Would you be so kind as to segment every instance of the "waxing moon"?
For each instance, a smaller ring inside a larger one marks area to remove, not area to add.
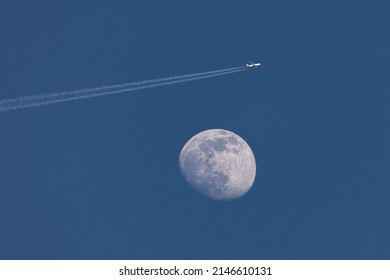
[[[179,163],[183,176],[191,186],[204,195],[212,199],[221,200],[230,200],[238,198],[244,195],[251,187],[255,179],[256,171],[256,165],[254,156],[252,151],[248,144],[239,136],[232,132],[222,129],[210,129],[199,133],[192,137],[184,146],[180,154]]]

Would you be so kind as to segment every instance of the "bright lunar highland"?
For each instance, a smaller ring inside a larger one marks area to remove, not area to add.
[[[190,185],[203,194],[210,198],[220,200],[231,200],[242,196],[250,189],[255,179],[256,171],[256,165],[254,156],[252,151],[248,144],[239,136],[232,132],[221,129],[211,129],[199,133],[191,138],[185,145],[180,153],[179,164],[183,175]]]

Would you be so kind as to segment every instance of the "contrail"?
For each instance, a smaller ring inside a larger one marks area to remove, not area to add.
[[[132,91],[169,85],[203,79],[240,72],[249,69],[242,65],[241,67],[228,68],[224,69],[192,74],[183,75],[138,82],[126,83],[115,85],[91,88],[47,94],[42,94],[15,98],[0,100],[0,111],[6,111],[52,104],[100,96],[109,95]]]
[[[188,74],[164,78],[160,78],[151,80],[147,80],[138,82],[125,83],[114,85],[97,87],[84,89],[52,93],[21,97],[13,99],[14,100],[19,99],[20,101],[25,100],[30,100],[34,98],[37,99],[41,99],[47,96],[52,98],[56,96],[60,96],[74,94],[79,94],[83,93],[99,91],[113,89],[143,85],[148,84],[173,80],[186,78],[190,78],[198,76],[206,75],[223,72],[226,72],[241,69],[246,67],[241,65],[241,67],[237,67],[211,71],[192,74]],[[1,107],[1,100],[0,105]]]

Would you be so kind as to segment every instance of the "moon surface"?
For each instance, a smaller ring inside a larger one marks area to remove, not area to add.
[[[199,133],[192,137],[185,145],[180,153],[179,164],[184,177],[192,187],[204,195],[212,199],[221,200],[230,200],[238,198],[244,195],[251,187],[255,179],[256,173],[256,165],[255,158],[251,149],[247,143],[239,136],[232,132],[222,129],[210,129]]]

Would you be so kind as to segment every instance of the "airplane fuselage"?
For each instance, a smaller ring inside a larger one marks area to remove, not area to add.
[[[252,68],[256,68],[260,66],[262,64],[258,63],[250,63],[246,64],[246,67]]]

